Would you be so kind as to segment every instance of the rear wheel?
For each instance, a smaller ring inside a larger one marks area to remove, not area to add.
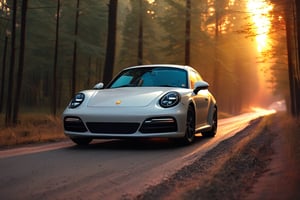
[[[71,138],[72,141],[78,145],[87,145],[93,140],[90,138]]]
[[[202,133],[203,136],[208,137],[214,137],[216,135],[217,131],[218,116],[217,112],[217,108],[215,106],[213,113],[213,117],[211,126],[211,130],[207,131]]]

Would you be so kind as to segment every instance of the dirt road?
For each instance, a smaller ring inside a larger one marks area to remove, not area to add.
[[[171,177],[158,185],[152,187],[135,199],[184,199],[188,200],[209,199],[224,199],[237,200],[241,199],[252,200],[265,200],[300,199],[300,174],[299,170],[300,160],[300,151],[299,147],[300,143],[300,123],[295,124],[295,121],[288,122],[283,119],[285,115],[275,115],[263,118],[257,120],[248,127],[231,138],[222,142],[215,148],[210,151],[204,156],[198,159],[192,164],[183,168]]]
[[[176,197],[185,198],[186,191],[194,186],[198,188],[197,184],[184,187],[180,184],[185,184],[187,180],[200,180],[204,183],[211,182],[217,171],[223,167],[225,163],[245,145],[258,135],[252,131],[259,128],[261,119],[253,121],[252,120],[264,114],[260,113],[252,113],[227,120],[221,120],[217,136],[210,139],[199,137],[193,145],[183,147],[179,147],[167,140],[100,140],[87,147],[78,147],[68,142],[57,143],[48,145],[25,147],[0,151],[0,199],[137,199],[160,199]],[[251,125],[245,131],[239,132],[247,126],[251,120]]]

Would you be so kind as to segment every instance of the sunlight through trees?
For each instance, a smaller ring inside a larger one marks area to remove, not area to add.
[[[284,99],[289,103],[290,92],[292,96],[291,105],[299,110],[299,105],[293,105],[298,101],[296,92],[299,87],[299,53],[295,51],[299,41],[296,37],[297,25],[290,22],[299,23],[299,14],[296,16],[297,2],[293,0],[286,1],[272,0],[239,1],[231,0],[123,0],[119,0],[49,1],[29,0],[25,16],[22,7],[28,0],[16,1],[0,0],[0,85],[0,112],[6,115],[7,121],[17,123],[18,112],[37,112],[59,115],[74,92],[89,88],[101,81],[107,83],[116,72],[128,66],[140,64],[162,63],[189,64],[196,68],[210,84],[211,90],[217,98],[220,110],[230,113],[240,113],[254,104],[266,106],[276,100]],[[286,41],[286,29],[288,38]],[[294,80],[293,75],[297,76]]]

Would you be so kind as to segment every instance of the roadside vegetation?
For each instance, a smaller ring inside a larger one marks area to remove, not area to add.
[[[0,147],[11,146],[23,144],[37,143],[44,142],[57,141],[66,138],[63,133],[63,129],[62,120],[58,117],[53,117],[52,115],[36,114],[21,114],[19,123],[14,127],[7,127],[6,128],[4,124],[0,124]],[[0,122],[4,121],[4,116],[0,114]]]

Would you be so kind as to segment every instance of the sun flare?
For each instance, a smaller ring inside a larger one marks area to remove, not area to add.
[[[267,1],[265,0],[249,0],[247,4],[247,8],[249,13],[250,13],[255,29],[257,46],[257,50],[258,52],[262,52],[267,49],[270,48],[268,43],[269,37],[268,35],[271,27],[271,18],[270,13],[273,9],[273,5]]]

